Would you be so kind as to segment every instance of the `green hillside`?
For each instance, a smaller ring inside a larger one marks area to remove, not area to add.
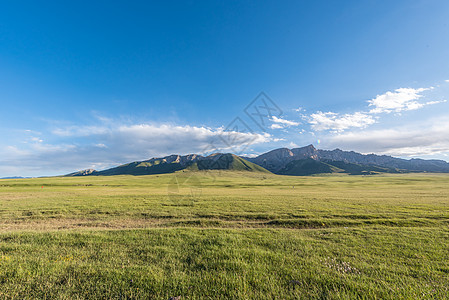
[[[233,154],[215,154],[195,161],[190,161],[181,163],[180,160],[168,160],[164,158],[138,162],[134,162],[126,164],[113,168],[102,171],[86,170],[73,173],[66,175],[68,177],[87,176],[94,175],[96,176],[101,175],[105,176],[120,175],[150,175],[172,173],[185,169],[190,171],[213,170],[224,170],[245,171],[271,173],[265,169]]]
[[[103,175],[107,176],[114,175],[150,175],[157,174],[172,173],[183,169],[184,167],[179,163],[174,162],[170,163],[165,162],[161,160],[157,160],[152,162],[134,162],[122,165],[117,167],[102,171],[96,173],[95,175]]]
[[[260,172],[271,173],[262,167],[248,161],[238,156],[231,154],[214,154],[203,159],[193,164],[189,169],[192,170],[226,170],[245,171]]]

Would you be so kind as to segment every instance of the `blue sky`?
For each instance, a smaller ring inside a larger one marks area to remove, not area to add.
[[[59,1],[2,1],[0,5],[0,177],[18,175],[27,176],[54,175],[87,168],[102,169],[122,163],[175,153],[207,153],[211,145],[219,150],[254,155],[279,147],[294,147],[314,144],[317,148],[330,149],[336,148],[397,156],[447,159],[449,152],[449,40],[449,2],[443,0],[409,1],[175,1],[168,2],[80,1],[65,4]],[[280,110],[268,112],[262,128],[244,110],[263,91]],[[230,131],[238,145],[231,145],[222,137]],[[235,118],[245,124],[235,127]]]

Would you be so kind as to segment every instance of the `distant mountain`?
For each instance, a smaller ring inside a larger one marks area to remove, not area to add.
[[[344,162],[367,165],[374,165],[383,167],[400,169],[415,172],[449,172],[449,163],[442,160],[434,160],[412,159],[409,160],[391,157],[392,156],[371,154],[365,155],[352,151],[343,151],[339,149],[333,150],[317,150],[319,160],[344,161]]]
[[[339,149],[331,150],[318,150],[312,144],[305,147],[291,149],[281,148],[270,151],[253,158],[241,157],[231,154],[225,154],[217,153],[206,157],[194,154],[182,156],[178,155],[172,155],[161,158],[153,158],[149,160],[133,162],[109,169],[101,171],[89,169],[69,174],[65,176],[125,175],[145,175],[171,173],[182,170],[229,170],[259,172],[271,172],[275,174],[301,176],[328,173],[343,173],[353,175],[366,175],[384,173],[429,172],[436,172],[449,173],[449,163],[441,160],[405,159],[395,158],[390,156],[370,154],[366,155],[350,151],[343,151]]]
[[[102,171],[97,171],[89,169],[69,174],[65,176],[77,176],[102,175],[106,176],[115,175],[146,175],[170,173],[182,170],[234,170],[238,171],[269,172],[263,168],[238,156],[231,154],[221,154],[217,153],[206,157],[194,154],[184,156],[176,155],[172,155],[161,158],[154,158],[144,161],[139,161],[126,164],[113,168]]]
[[[370,154],[366,155],[351,151],[343,151],[339,149],[331,150],[318,150],[312,144],[306,147],[291,149],[284,148],[276,149],[253,158],[245,158],[248,160],[263,167],[272,172],[278,174],[287,174],[294,175],[291,170],[294,169],[291,165],[287,168],[290,163],[299,160],[310,159],[330,165],[340,169],[349,174],[369,174],[383,172],[393,173],[404,172],[449,172],[449,163],[441,160],[434,160],[412,159],[409,160],[391,157],[392,156]],[[318,172],[322,170],[317,168],[317,173],[329,173],[327,172]]]
[[[287,166],[290,162],[297,160],[310,158],[318,161],[317,151],[312,144],[306,147],[293,149],[282,148],[276,149],[260,155],[254,158],[244,158],[274,173],[278,173]]]
[[[30,177],[24,177],[18,176],[14,176],[12,177],[4,177],[0,178],[1,179],[21,179],[32,178]]]

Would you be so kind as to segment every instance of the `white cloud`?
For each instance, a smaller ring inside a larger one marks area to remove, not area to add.
[[[284,141],[287,139],[283,138],[272,138],[271,141],[275,142]]]
[[[406,156],[438,154],[446,152],[449,152],[449,119],[438,119],[429,124],[431,122],[416,124],[413,126],[406,126],[388,129],[374,130],[366,130],[358,132],[349,132],[331,136],[326,139],[326,146],[332,149],[336,147],[351,150],[359,151],[363,153],[369,153],[386,154],[396,156]]]
[[[352,128],[364,128],[370,125],[375,123],[376,121],[371,115],[361,112],[356,112],[352,114],[345,114],[341,115],[337,113],[331,112],[323,112],[319,111],[311,115],[310,115],[309,119],[312,129],[317,131],[330,130],[336,132],[341,132],[347,129]]]
[[[250,153],[251,154],[246,153],[242,153],[241,155],[240,153],[240,156],[249,158],[253,158],[258,156],[260,154]]]
[[[436,104],[445,103],[448,101],[446,100],[442,100],[440,101],[430,101],[425,103],[425,105],[432,105]]]
[[[300,125],[301,123],[294,121],[287,120],[279,117],[273,116],[271,119],[271,121],[275,123],[270,126],[271,129],[282,129],[287,127],[296,126]]]
[[[269,127],[272,129],[281,129],[285,127],[279,124],[275,124],[277,123],[273,124]]]
[[[378,95],[373,99],[368,101],[370,107],[374,107],[369,112],[375,114],[379,113],[383,113],[398,112],[418,109],[430,104],[435,104],[433,103],[423,103],[416,101],[423,97],[422,93],[429,90],[433,89],[432,87],[430,88],[420,88],[416,89],[410,88],[401,88],[397,89],[393,92],[389,91],[382,95]]]
[[[445,80],[445,82],[449,83],[449,80]]]

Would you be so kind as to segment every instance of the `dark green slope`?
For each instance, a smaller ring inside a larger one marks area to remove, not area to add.
[[[363,165],[345,162],[343,161],[332,161],[330,160],[320,161],[309,158],[307,159],[293,160],[277,173],[283,175],[304,176],[317,174],[334,173],[346,173],[350,175],[370,175],[382,173],[401,173],[405,171],[392,168],[388,168],[371,165]]]
[[[307,159],[295,160],[286,165],[283,169],[278,172],[278,174],[284,175],[303,176],[326,173],[333,173],[342,172],[343,170],[329,164],[309,158]]]
[[[207,157],[198,161],[191,165],[188,169],[191,170],[226,170],[245,171],[260,172],[271,173],[262,167],[248,161],[238,156],[231,154],[215,154]]]

